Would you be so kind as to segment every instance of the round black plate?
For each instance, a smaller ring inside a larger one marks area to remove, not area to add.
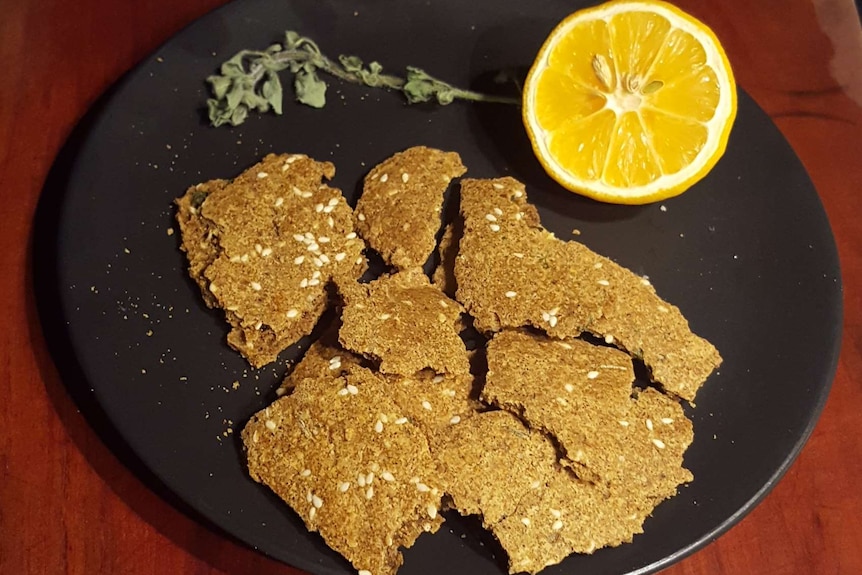
[[[317,574],[350,573],[350,568],[266,489],[247,478],[237,434],[249,416],[269,402],[292,349],[274,366],[256,372],[224,344],[226,327],[219,314],[206,309],[186,273],[174,228],[172,200],[197,181],[232,177],[268,152],[304,152],[337,165],[335,183],[354,202],[361,178],[371,166],[395,152],[419,143],[459,152],[473,177],[511,175],[523,180],[547,227],[564,239],[579,229],[579,240],[640,274],[648,274],[661,295],[684,310],[694,330],[716,344],[725,362],[700,393],[692,415],[697,436],[685,459],[697,479],[659,507],[632,544],[571,558],[546,573],[644,573],[662,568],[718,536],[760,500],[787,468],[810,433],[825,400],[836,366],[842,313],[839,265],[828,221],[803,166],[763,111],[740,91],[739,112],[726,155],[708,177],[681,197],[645,207],[601,205],[565,192],[546,177],[531,152],[515,106],[454,103],[447,107],[405,105],[398,94],[331,82],[328,105],[320,111],[286,101],[284,116],[252,117],[239,129],[209,128],[201,111],[207,94],[202,80],[240,48],[263,48],[291,28],[314,38],[328,55],[355,54],[398,71],[411,64],[456,84],[498,90],[492,79],[500,69],[525,70],[553,25],[582,4],[557,0],[451,0],[380,2],[239,0],[199,20],[162,47],[104,96],[80,126],[56,163],[40,205],[36,235],[35,267],[40,311],[62,374],[80,403],[97,403],[113,427],[101,433],[119,435],[133,454],[184,503],[223,530],[274,557]],[[407,553],[402,575],[439,573],[504,574],[502,552],[472,521],[452,518],[437,535],[423,536]]]

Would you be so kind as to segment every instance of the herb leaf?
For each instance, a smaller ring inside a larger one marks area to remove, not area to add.
[[[359,57],[341,55],[336,62],[324,55],[314,41],[293,31],[286,31],[282,44],[273,44],[262,51],[242,50],[226,61],[219,68],[220,74],[206,78],[213,97],[207,100],[208,115],[212,125],[216,127],[226,124],[236,126],[243,123],[252,109],[263,113],[271,110],[278,115],[282,114],[283,90],[278,72],[288,69],[294,76],[293,86],[297,101],[318,109],[325,105],[327,84],[320,78],[319,73],[325,73],[344,81],[372,87],[379,87],[402,92],[409,104],[434,101],[444,106],[458,99],[474,101],[519,104],[519,98],[488,95],[456,88],[416,67],[407,67],[405,77],[384,74],[382,65],[373,61],[366,66]]]

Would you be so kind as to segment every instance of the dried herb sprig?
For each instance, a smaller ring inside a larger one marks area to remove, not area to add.
[[[220,66],[220,74],[207,77],[214,97],[207,100],[209,118],[213,127],[228,124],[235,126],[242,124],[250,111],[282,113],[283,88],[278,73],[286,69],[294,74],[294,93],[299,102],[317,108],[325,106],[327,84],[319,77],[318,72],[324,72],[344,81],[372,87],[378,87],[402,92],[409,104],[434,101],[444,106],[457,99],[510,104],[519,104],[519,99],[478,93],[457,88],[431,76],[419,68],[407,67],[405,78],[382,73],[383,68],[377,61],[366,65],[356,56],[339,56],[337,63],[324,55],[314,41],[293,31],[287,31],[283,44],[273,44],[264,51],[242,50]]]

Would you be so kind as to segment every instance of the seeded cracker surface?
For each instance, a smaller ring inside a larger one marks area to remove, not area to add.
[[[177,203],[184,250],[190,263],[189,274],[200,285],[208,306],[222,308],[232,328],[226,340],[254,366],[260,367],[274,360],[279,352],[311,331],[327,304],[326,284],[333,278],[353,281],[364,272],[366,265],[362,252],[364,245],[354,231],[353,213],[339,190],[320,183],[334,175],[334,166],[327,162],[317,162],[303,155],[269,155],[229,183],[220,180],[194,185]]]
[[[475,319],[476,328],[486,332],[495,332],[507,327],[534,326],[557,338],[575,337],[584,332],[592,333],[642,359],[651,371],[651,377],[668,391],[691,402],[708,375],[722,362],[719,353],[708,341],[692,333],[679,309],[659,298],[648,281],[574,241],[562,242],[540,226],[536,210],[527,203],[524,185],[510,177],[493,180],[464,179],[461,183],[461,209],[465,227],[455,265],[458,299]]]
[[[653,389],[639,392],[631,399],[633,375],[630,357],[618,350],[595,346],[581,340],[554,341],[546,337],[522,332],[506,331],[496,335],[488,345],[488,376],[482,395],[483,399],[520,415],[533,427],[549,433],[557,442],[578,476],[605,487],[605,492],[624,494],[629,501],[655,504],[675,494],[678,485],[692,480],[692,474],[681,466],[683,455],[693,438],[692,425],[677,402]]]
[[[373,168],[365,179],[363,192],[357,204],[358,231],[371,247],[378,251],[386,262],[400,270],[423,266],[435,247],[444,194],[452,179],[466,172],[457,153],[442,151],[422,146],[417,146],[396,154]]]
[[[361,359],[349,352],[318,340],[312,344],[302,358],[284,379],[276,392],[279,397],[291,392],[299,382],[307,378],[318,379],[341,376],[348,372],[352,367],[361,365]]]
[[[527,572],[534,573],[549,565],[557,563],[573,552],[591,553],[598,548],[630,541],[635,533],[640,533],[647,512],[617,494],[609,495],[597,486],[580,480],[558,465],[555,447],[543,434],[527,429],[518,418],[505,410],[478,414],[450,434],[448,442],[440,452],[441,472],[454,506],[460,513],[480,515],[484,524],[497,538],[508,555],[510,573]]]
[[[293,393],[280,399],[254,416],[242,432],[251,477],[268,486],[297,512],[309,530],[318,531],[329,546],[343,555],[359,570],[366,570],[375,575],[393,575],[404,560],[398,547],[410,547],[421,533],[436,531],[442,522],[439,512],[443,487],[424,434],[418,426],[414,425],[390,396],[390,383],[381,375],[357,366],[348,366],[346,374],[338,377],[309,378],[297,383]]]
[[[339,340],[345,348],[364,356],[380,361],[381,373],[411,375],[428,367],[437,373],[469,374],[469,363],[466,348],[459,336],[462,307],[433,286],[421,269],[417,268],[389,276],[385,276],[366,284],[352,282],[339,285],[344,302]]]

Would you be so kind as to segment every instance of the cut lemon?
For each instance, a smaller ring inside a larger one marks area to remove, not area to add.
[[[523,119],[535,153],[547,172],[565,188],[600,201],[629,204],[642,204],[678,195],[705,176],[723,154],[737,110],[736,84],[727,57],[715,35],[707,26],[672,5],[656,0],[629,1],[619,0],[576,12],[561,22],[544,43],[528,75],[523,92]]]

